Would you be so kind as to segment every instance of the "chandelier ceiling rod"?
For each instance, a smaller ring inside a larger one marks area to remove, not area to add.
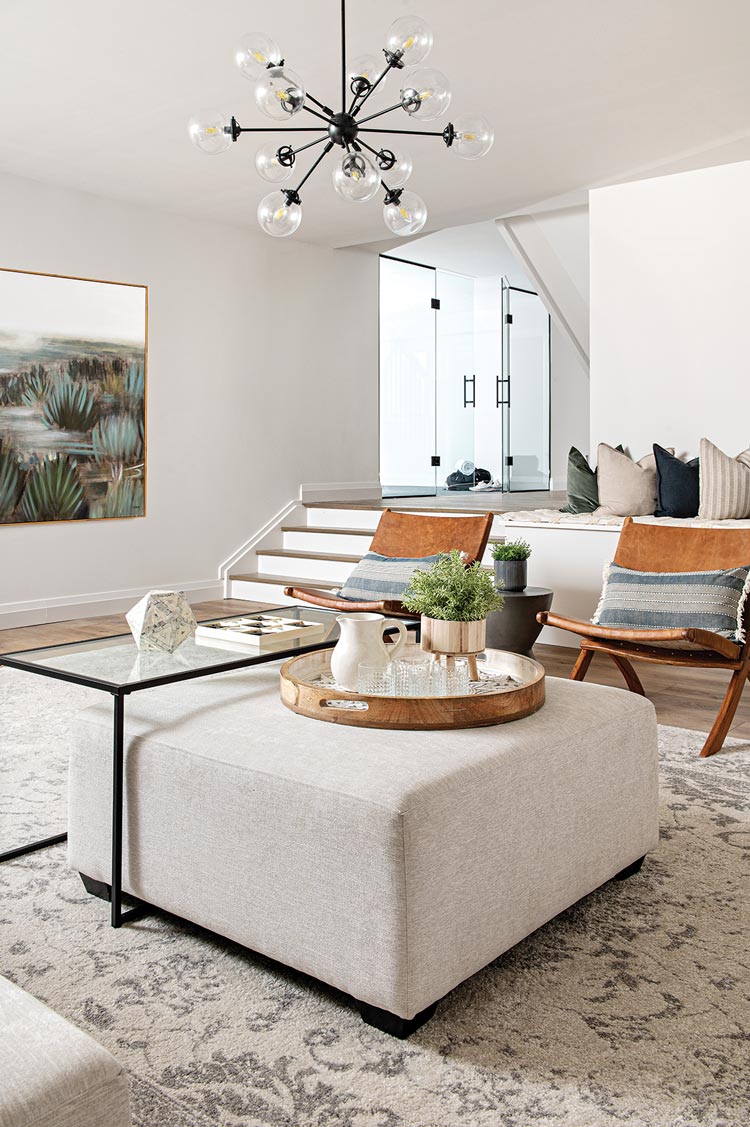
[[[400,109],[424,122],[445,114],[452,98],[448,81],[440,71],[420,66],[404,75],[397,103],[359,119],[363,107],[391,72],[425,61],[432,47],[432,33],[420,17],[400,17],[390,27],[383,50],[385,65],[373,56],[362,56],[347,68],[346,29],[346,0],[341,1],[341,110],[336,113],[308,92],[296,74],[287,67],[275,42],[262,32],[246,35],[235,50],[235,61],[242,74],[255,83],[255,100],[258,108],[281,125],[266,127],[242,127],[236,119],[212,110],[190,120],[189,133],[196,147],[209,154],[221,153],[243,134],[282,131],[320,133],[319,137],[296,148],[291,145],[264,145],[255,156],[256,169],[263,178],[278,185],[292,177],[297,154],[322,142],[328,142],[295,188],[281,188],[263,198],[258,209],[259,224],[273,236],[293,235],[302,220],[300,189],[336,145],[344,154],[333,170],[333,185],[341,197],[352,202],[365,202],[384,189],[384,222],[395,235],[411,235],[422,229],[428,214],[422,197],[403,188],[412,170],[411,157],[399,150],[373,147],[358,138],[361,133],[372,134],[441,137],[447,148],[468,160],[483,156],[490,150],[495,136],[489,124],[479,115],[465,115],[440,130],[363,128],[366,123]],[[291,117],[303,109],[320,120],[324,125],[307,127],[286,124]],[[353,97],[347,110],[347,87]]]

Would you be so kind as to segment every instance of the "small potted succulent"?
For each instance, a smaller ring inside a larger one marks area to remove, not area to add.
[[[492,549],[494,564],[496,586],[507,591],[519,591],[524,590],[527,584],[527,561],[531,553],[530,545],[525,541],[521,539],[494,545]]]
[[[418,569],[413,573],[409,584],[401,597],[406,608],[413,613],[421,615],[421,647],[429,652],[452,655],[477,654],[485,648],[486,617],[489,612],[502,609],[504,600],[495,588],[491,573],[483,569],[480,562],[467,563],[466,557],[456,549],[440,556],[427,570]]]

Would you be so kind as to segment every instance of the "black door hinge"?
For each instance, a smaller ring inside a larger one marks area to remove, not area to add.
[[[440,305],[440,299],[432,297],[431,302],[431,308],[435,310],[439,310],[441,306]]]
[[[506,324],[512,324],[513,322],[513,318],[512,314],[506,314],[504,319]]]
[[[431,467],[439,467],[441,463],[441,458],[437,455],[433,455],[431,458]]]
[[[513,456],[506,456],[505,461],[506,466],[513,466]]]

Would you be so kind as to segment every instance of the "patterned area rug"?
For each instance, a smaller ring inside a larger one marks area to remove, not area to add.
[[[662,728],[662,842],[636,878],[603,887],[514,948],[443,1000],[433,1020],[405,1044],[364,1026],[346,997],[176,919],[155,914],[116,932],[108,927],[104,903],[86,895],[61,846],[0,866],[0,970],[106,1045],[129,1069],[137,1127],[692,1127],[739,1127],[750,1123],[750,958],[748,950],[750,847],[750,744],[731,741],[724,753],[704,761],[697,757],[704,737],[677,729]],[[31,834],[53,833],[63,822],[66,745],[76,713],[93,695],[88,691],[0,669],[0,849]]]

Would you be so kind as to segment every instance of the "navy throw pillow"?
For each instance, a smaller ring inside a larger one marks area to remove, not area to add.
[[[699,458],[684,462],[659,445],[654,443],[653,447],[657,470],[657,502],[656,517],[690,518],[698,515],[700,498],[699,483]]]

